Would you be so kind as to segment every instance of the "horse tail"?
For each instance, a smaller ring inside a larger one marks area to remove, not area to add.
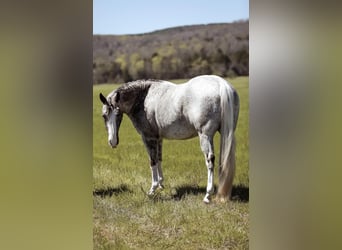
[[[235,138],[234,133],[237,123],[239,112],[239,97],[237,93],[234,88],[225,81],[220,81],[221,113],[221,122],[220,131],[221,135],[220,146],[219,173],[219,183],[218,187],[217,198],[221,201],[226,201],[230,199],[233,185],[233,181],[235,173]]]

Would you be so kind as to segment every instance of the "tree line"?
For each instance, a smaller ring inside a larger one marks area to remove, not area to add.
[[[126,82],[139,79],[171,79],[190,78],[202,74],[215,74],[224,77],[231,77],[249,74],[249,21],[241,21],[232,23],[200,25],[186,26],[166,29],[149,33],[134,35],[93,35],[93,84],[112,82]]]

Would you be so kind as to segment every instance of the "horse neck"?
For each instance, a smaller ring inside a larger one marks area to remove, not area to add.
[[[145,84],[147,83],[141,84],[136,84],[132,83],[134,84],[129,85],[121,90],[121,92],[123,96],[123,103],[122,111],[128,115],[133,115],[138,112],[142,109],[143,111],[144,107],[144,102],[150,86],[152,84]]]
[[[132,122],[137,131],[141,134],[144,134],[152,132],[151,124],[150,123],[146,118],[146,112],[144,108],[144,104],[146,96],[148,92],[148,90],[143,90],[145,91],[142,91],[131,93],[131,97],[133,101],[129,105],[125,106],[127,107],[125,112]]]

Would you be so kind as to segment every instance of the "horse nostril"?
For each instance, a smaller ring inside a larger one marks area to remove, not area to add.
[[[113,148],[117,147],[115,146],[117,145],[113,145],[111,141],[109,139],[108,144]]]

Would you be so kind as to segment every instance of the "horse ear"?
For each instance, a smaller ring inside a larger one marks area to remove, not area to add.
[[[114,99],[114,103],[115,101],[116,103],[120,101],[120,92],[115,92],[113,99]]]
[[[108,105],[109,107],[109,104],[107,100],[103,95],[101,92],[99,96],[101,101],[104,105]]]

